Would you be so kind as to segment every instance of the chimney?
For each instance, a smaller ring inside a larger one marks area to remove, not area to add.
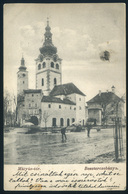
[[[99,90],[99,96],[101,96],[101,90]]]
[[[106,90],[107,93],[110,91]]]
[[[113,85],[111,88],[113,93],[115,93],[115,87]]]

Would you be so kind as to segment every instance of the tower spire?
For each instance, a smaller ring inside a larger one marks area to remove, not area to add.
[[[47,26],[45,28],[44,38],[44,42],[42,47],[40,49],[41,54],[45,55],[43,56],[50,55],[50,56],[57,53],[57,48],[53,45],[52,41],[52,37],[51,28],[49,25],[49,19],[47,16]]]
[[[19,70],[26,70],[27,69],[25,65],[25,61],[23,55],[23,54],[22,52],[21,64],[19,68]]]
[[[47,26],[49,26],[49,18],[47,16]]]

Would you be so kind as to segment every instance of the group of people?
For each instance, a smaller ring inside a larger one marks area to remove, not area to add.
[[[88,121],[86,124],[87,133],[87,137],[90,137],[90,131],[92,127],[94,124],[93,123]],[[62,129],[61,127],[62,141],[63,142],[65,142],[67,139],[66,132],[66,128],[68,127],[63,127]]]

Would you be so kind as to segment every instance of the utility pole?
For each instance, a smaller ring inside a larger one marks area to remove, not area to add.
[[[122,159],[123,151],[123,143],[122,128],[122,123],[121,116],[120,118],[118,113],[119,109],[119,103],[121,101],[118,101],[117,103],[116,101],[115,107],[116,105],[115,109],[116,113],[115,122],[115,132],[114,136],[115,142],[114,140],[115,152],[115,160],[118,161],[119,159],[119,154],[120,152],[120,156]]]
[[[116,104],[116,112],[115,125],[115,156],[117,162],[118,159],[118,101]]]

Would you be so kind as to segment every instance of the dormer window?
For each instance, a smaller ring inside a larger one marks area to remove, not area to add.
[[[54,68],[54,64],[55,63],[51,62],[51,67]]]

